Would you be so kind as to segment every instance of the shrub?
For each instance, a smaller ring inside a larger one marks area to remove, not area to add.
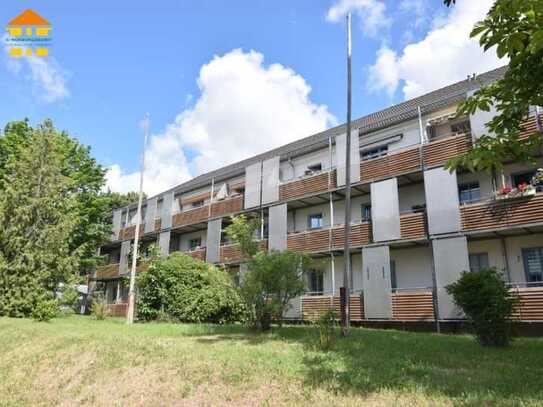
[[[337,314],[334,309],[330,309],[316,319],[315,324],[317,328],[318,334],[317,343],[317,347],[321,350],[326,351],[331,349],[334,345],[336,341],[337,337]]]
[[[156,258],[152,260],[147,271],[138,275],[137,282],[139,292],[138,299],[138,316],[145,320],[164,319],[168,316],[178,321],[223,323],[241,320],[244,314],[244,308],[243,303],[228,274],[224,271],[214,266],[176,251],[166,258]]]
[[[109,315],[109,311],[106,302],[104,298],[100,293],[96,293],[92,298],[91,311],[91,316],[97,320],[104,320]]]
[[[241,292],[249,311],[249,320],[253,327],[265,330],[270,329],[272,320],[281,321],[284,313],[288,308],[291,300],[304,292],[305,288],[303,273],[308,267],[311,261],[308,256],[290,251],[272,251],[268,252],[258,252],[249,260],[247,273],[243,277],[241,284]]]
[[[447,292],[453,296],[454,301],[463,311],[468,319],[473,325],[476,337],[479,343],[484,346],[507,346],[511,339],[511,329],[510,318],[517,300],[510,292],[500,274],[495,269],[490,268],[475,272],[463,272],[460,279],[446,287]]]
[[[53,299],[43,299],[38,301],[31,314],[31,316],[34,320],[42,322],[47,322],[56,317],[59,313],[59,309],[57,300]]]
[[[62,295],[60,301],[61,306],[64,313],[71,313],[75,312],[75,309],[79,301],[80,293],[73,287],[68,286],[62,291]]]

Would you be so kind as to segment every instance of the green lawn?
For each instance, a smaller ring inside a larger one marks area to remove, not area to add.
[[[182,324],[137,324],[129,328],[120,320],[96,321],[86,317],[59,318],[49,323],[39,323],[28,320],[0,318],[0,405],[244,405],[365,405],[543,405],[543,339],[517,339],[510,349],[483,349],[468,336],[442,336],[355,328],[348,339],[340,340],[332,352],[316,352],[311,345],[315,333],[308,327],[275,328],[271,334],[254,334],[239,326],[186,325]]]

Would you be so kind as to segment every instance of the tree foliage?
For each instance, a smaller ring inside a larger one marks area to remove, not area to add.
[[[151,262],[147,271],[138,275],[137,280],[138,294],[138,301],[137,308],[139,317],[146,320],[152,320],[164,315],[171,319],[187,322],[205,322],[222,323],[240,321],[245,313],[243,303],[226,272],[212,265],[196,259],[179,252],[175,252],[166,258],[156,257]]]
[[[520,141],[518,137],[520,124],[531,106],[543,106],[543,2],[539,0],[497,0],[491,8],[483,21],[477,23],[471,33],[471,37],[478,37],[484,52],[495,52],[499,58],[509,59],[508,68],[503,78],[479,89],[458,107],[458,115],[474,114],[477,110],[488,111],[493,105],[499,113],[487,124],[487,128],[492,135],[484,135],[476,141],[472,150],[465,155],[454,158],[446,164],[450,171],[462,166],[473,171],[501,170],[504,161],[531,163],[535,154],[541,146],[541,134],[535,134],[526,141]],[[445,0],[447,7],[455,1]]]
[[[232,224],[226,228],[227,235],[238,244],[247,261],[247,271],[240,280],[240,291],[245,301],[248,311],[248,320],[252,326],[264,330],[269,330],[273,319],[280,321],[287,310],[292,299],[304,292],[305,286],[303,275],[311,263],[311,259],[305,255],[290,251],[258,251],[258,243],[255,237],[255,231],[258,226],[257,220],[251,220],[241,215],[232,218]]]
[[[79,258],[72,250],[70,244],[78,222],[71,216],[78,204],[71,193],[72,181],[62,173],[60,165],[63,159],[63,153],[54,139],[51,127],[44,125],[33,131],[32,140],[20,153],[17,160],[8,159],[5,166],[4,179],[5,183],[0,198],[0,315],[19,316],[29,316],[37,303],[53,298],[55,290],[61,282],[71,281],[78,270]]]
[[[473,325],[478,342],[484,346],[505,346],[509,344],[511,339],[511,328],[510,319],[517,299],[512,296],[501,275],[494,269],[489,268],[476,272],[464,272],[456,282],[446,287],[447,292],[453,296],[454,301],[463,311],[468,319]]]

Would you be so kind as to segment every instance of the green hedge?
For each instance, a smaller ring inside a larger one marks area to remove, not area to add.
[[[229,275],[224,271],[214,266],[191,257],[179,252],[175,252],[165,259],[161,258],[154,259],[146,272],[140,274],[137,279],[138,295],[137,309],[139,318],[146,320],[152,320],[165,317],[184,322],[203,322],[224,323],[242,320],[244,313],[244,305]]]

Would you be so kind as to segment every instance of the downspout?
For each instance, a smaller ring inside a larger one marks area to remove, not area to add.
[[[505,271],[506,273],[507,280],[510,284],[511,282],[511,277],[509,263],[507,248],[506,244],[505,239],[504,237],[501,237],[500,242],[501,240],[502,252],[503,258]]]

